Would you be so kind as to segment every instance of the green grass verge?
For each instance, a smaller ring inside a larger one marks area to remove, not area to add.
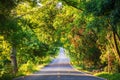
[[[23,64],[20,68],[18,72],[16,77],[29,75],[34,73],[35,72],[39,71],[40,70],[51,62],[52,59],[46,59],[42,64],[36,65],[31,62],[26,63],[28,64]]]
[[[97,73],[93,75],[104,78],[108,80],[120,80],[120,73],[111,73],[103,72],[99,72],[101,73]]]
[[[0,80],[13,80],[13,78],[17,78],[17,77],[29,75],[40,70],[45,66],[49,64],[51,62],[52,58],[51,58],[47,57],[49,58],[44,58],[42,61],[42,63],[36,64],[32,63],[34,62],[29,61],[25,64],[22,64],[19,68],[17,73],[15,74],[12,73],[12,71],[10,72],[9,70],[7,73],[7,70],[0,71]],[[12,70],[12,69],[11,68],[11,70]]]
[[[84,72],[88,74],[92,74],[93,73],[87,70],[83,69],[83,66],[72,65],[74,68],[75,69],[79,71],[80,71]]]
[[[74,68],[78,70],[86,73],[91,74],[98,77],[105,78],[107,80],[120,80],[120,73],[114,73],[102,72],[97,73],[91,72],[87,70],[84,70],[83,67],[79,66],[73,65]]]

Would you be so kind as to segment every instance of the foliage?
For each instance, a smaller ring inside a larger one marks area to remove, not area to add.
[[[21,67],[20,65],[19,72],[22,72],[22,74],[29,74],[34,71],[36,70],[36,69],[33,62],[29,60],[28,62],[27,60],[27,63],[22,65]]]
[[[51,56],[55,56],[58,50],[58,48],[62,46],[68,50],[68,55],[70,55],[72,64],[83,68],[91,71],[96,70],[102,70],[100,69],[110,72],[120,72],[120,61],[120,26],[119,22],[120,16],[120,7],[119,9],[120,1],[118,0],[66,0],[14,0],[1,0],[0,3],[0,58],[0,71],[1,76],[11,72],[12,70],[10,63],[13,59],[9,57],[14,54],[16,58],[17,63],[16,64],[18,63],[18,70],[28,72],[34,71],[33,70],[34,65],[46,63],[50,61]],[[58,9],[56,5],[60,1],[62,1],[62,6]],[[10,67],[8,71],[9,72],[6,71],[7,67]],[[25,71],[21,68],[26,67]]]
[[[109,71],[114,72],[114,69],[110,69],[116,66],[117,69],[117,71],[115,70],[116,73],[119,69],[117,66],[119,66],[119,57],[120,53],[119,42],[119,34],[118,36],[119,31],[117,31],[119,24],[119,20],[117,17],[119,17],[117,14],[119,14],[119,6],[117,5],[120,5],[118,0],[114,1],[115,0],[79,0],[81,1],[75,0],[69,0],[71,1],[63,0],[65,1],[61,0],[64,2],[71,7],[71,6],[78,10],[79,11],[80,9],[79,15],[76,19],[74,18],[72,27],[73,26],[75,28],[71,29],[71,31],[72,34],[70,43],[73,44],[72,48],[69,48],[70,50],[71,57],[74,57],[77,62],[77,65],[85,65],[86,68],[89,64],[89,68],[90,67],[95,67],[98,69],[102,68],[106,68],[108,66],[112,66],[107,68],[109,69],[107,70],[111,70]],[[111,57],[107,57],[105,62],[104,63],[100,63],[104,60],[105,56],[102,56],[107,54],[109,53]],[[111,59],[114,57],[116,60]],[[76,23],[77,25],[73,24]],[[110,6],[113,5],[115,6]],[[90,63],[88,64],[85,63]],[[81,19],[82,17],[82,21]],[[101,56],[101,60],[100,58]],[[115,16],[116,15],[116,18]],[[72,49],[74,50],[71,50]],[[88,62],[87,61],[88,59]],[[112,63],[114,64],[111,64]]]
[[[112,73],[103,72],[95,74],[95,76],[102,77],[108,80],[118,80],[120,77],[120,73]]]
[[[13,74],[6,73],[4,74],[1,76],[0,75],[0,80],[11,80],[15,77],[14,76]]]
[[[10,15],[8,16],[2,14],[5,14],[6,13],[1,13],[3,18],[4,17],[2,21],[0,21],[0,28],[1,32],[0,35],[2,35],[3,39],[1,39],[1,43],[3,44],[0,44],[1,48],[0,47],[1,51],[0,53],[2,53],[0,59],[0,69],[3,71],[0,71],[2,78],[6,75],[10,73],[12,73],[12,68],[9,71],[8,69],[8,73],[4,68],[13,67],[11,66],[10,62],[11,58],[10,57],[11,51],[10,51],[12,47],[16,47],[15,48],[17,52],[18,53],[13,53],[15,54],[17,58],[18,68],[20,68],[20,72],[21,72],[23,67],[26,67],[26,69],[22,70],[26,72],[25,73],[34,71],[34,65],[38,65],[39,64],[41,65],[49,62],[50,60],[50,55],[54,56],[53,55],[57,52],[55,51],[54,50],[54,46],[51,45],[52,42],[53,44],[52,40],[50,42],[49,39],[52,39],[52,36],[51,34],[54,34],[51,32],[53,32],[50,27],[52,27],[52,22],[53,22],[54,18],[50,20],[52,21],[49,23],[48,22],[51,17],[52,16],[56,16],[53,14],[51,14],[52,9],[51,11],[50,9],[50,13],[47,13],[47,7],[49,11],[49,8],[51,8],[47,6],[41,10],[39,7],[35,6],[34,7],[30,5],[32,3],[27,2],[23,2],[23,4],[17,4],[15,8],[9,10],[12,12],[7,13]],[[29,13],[32,12],[35,11],[35,14],[33,15]],[[42,10],[46,10],[46,11],[41,12]],[[42,18],[46,16],[46,20],[45,18]],[[3,43],[6,41],[8,43]],[[45,26],[46,27],[46,30],[45,29],[44,31]],[[30,60],[30,63],[27,61]],[[13,16],[13,12],[15,13]],[[46,34],[46,31],[47,30],[48,31]],[[5,48],[3,46],[4,44]],[[7,74],[5,74],[6,72],[7,72]],[[45,4],[47,5],[46,2]],[[57,10],[52,10],[55,11]],[[39,16],[37,15],[40,14]],[[40,18],[39,20],[37,19]],[[45,25],[40,25],[43,24]],[[7,44],[8,46],[5,45]],[[51,6],[50,4],[49,6]],[[3,7],[2,5],[1,7]],[[41,15],[42,13],[42,17]],[[49,26],[50,24],[51,26]],[[5,73],[3,73],[4,71]],[[23,74],[22,72],[21,74]],[[54,5],[53,6],[54,8]],[[26,12],[27,11],[29,12]],[[40,23],[41,22],[43,23]],[[18,73],[19,75],[19,72]]]

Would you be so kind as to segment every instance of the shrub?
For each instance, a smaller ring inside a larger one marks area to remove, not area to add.
[[[4,75],[0,76],[0,80],[11,80],[15,77],[13,76],[15,75],[11,74],[5,73],[7,74],[2,74]]]
[[[12,71],[12,67],[10,66],[6,66],[5,64],[5,66],[1,68],[0,73],[0,80],[12,80],[15,76]]]
[[[34,71],[35,71],[35,66],[33,62],[29,61],[27,63],[22,65],[19,69],[19,72],[24,74],[28,74]]]

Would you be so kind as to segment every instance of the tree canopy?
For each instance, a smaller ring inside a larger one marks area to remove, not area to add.
[[[2,76],[6,73],[10,73],[11,69],[15,73],[22,71],[22,67],[29,64],[40,64],[44,63],[52,57],[50,56],[55,56],[57,53],[58,47],[64,47],[69,52],[68,55],[70,56],[72,65],[73,64],[83,68],[84,69],[92,70],[95,69],[103,69],[104,71],[113,72],[120,72],[120,26],[120,1],[118,0],[1,0],[0,3],[0,58],[0,70],[0,76]],[[8,71],[6,71],[7,67],[10,67]],[[10,64],[12,61],[12,65]]]

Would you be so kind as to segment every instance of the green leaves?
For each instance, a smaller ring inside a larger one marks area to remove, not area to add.
[[[16,1],[14,0],[1,0],[0,3],[0,8],[1,8],[3,9],[1,10],[6,9],[3,11],[11,9],[12,8],[16,5]]]
[[[17,2],[13,2],[5,0],[5,1],[1,0],[3,1],[0,1],[0,8],[2,9],[0,12],[0,34],[5,37],[5,38],[10,44],[15,46],[17,50],[18,56],[18,61],[21,65],[23,62],[27,62],[27,59],[35,60],[37,56],[38,57],[45,57],[49,55],[54,55],[56,52],[56,47],[62,46],[68,49],[71,53],[70,52],[71,57],[74,57],[77,61],[78,65],[85,65],[88,67],[89,65],[93,66],[93,65],[98,67],[99,66],[101,61],[100,60],[99,58],[103,52],[104,53],[106,54],[106,49],[108,45],[112,46],[111,51],[114,46],[112,39],[112,28],[114,28],[117,39],[117,43],[119,44],[119,34],[120,36],[119,23],[118,25],[120,17],[119,12],[120,14],[119,5],[119,0],[59,0],[62,1],[62,8],[60,9],[57,8],[58,0],[40,0],[42,1],[34,0],[33,1],[27,0],[17,0]],[[43,6],[38,6],[38,4],[40,4]],[[87,64],[85,63],[90,63],[91,64]],[[115,53],[114,51],[111,52]],[[11,8],[6,8],[9,7]],[[111,42],[113,43],[108,43]]]
[[[103,15],[107,15],[111,13],[109,12],[114,8],[115,2],[114,0],[99,0],[101,1],[97,0],[88,0],[90,1],[86,2],[86,7],[85,8],[88,13],[93,13],[95,15],[99,16]]]

